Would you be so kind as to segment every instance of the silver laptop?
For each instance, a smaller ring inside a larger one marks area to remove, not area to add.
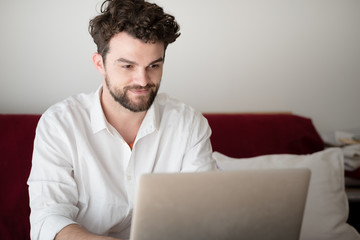
[[[303,215],[310,177],[310,169],[274,169],[272,170],[250,170],[219,172],[167,174],[149,174],[141,177],[138,185],[130,238],[132,240],[189,240],[194,239],[215,240],[234,239],[257,240],[261,239],[288,240],[299,239]]]

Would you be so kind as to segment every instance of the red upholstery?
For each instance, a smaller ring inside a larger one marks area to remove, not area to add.
[[[30,210],[29,206],[28,189],[26,184],[29,174],[31,166],[31,159],[35,132],[35,128],[39,119],[40,115],[0,115],[0,141],[1,163],[0,161],[1,176],[0,187],[1,191],[0,206],[0,238],[4,240],[15,240],[19,239],[23,240],[30,239],[29,232],[30,232],[29,217]]]
[[[360,181],[360,168],[355,169],[357,170],[349,171],[345,171],[345,176],[349,177],[350,178],[359,179]]]
[[[324,144],[322,140],[313,125],[310,119],[291,114],[203,114],[207,118],[213,132],[211,139],[213,150],[220,152],[231,157],[245,158],[268,154],[278,154],[282,153],[299,154],[304,154],[313,153],[324,149]]]

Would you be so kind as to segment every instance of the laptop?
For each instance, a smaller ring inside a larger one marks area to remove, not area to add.
[[[202,240],[237,239],[254,240],[262,239],[287,240],[299,239],[303,216],[311,173],[309,169],[269,169],[267,170],[249,170],[195,173],[147,174],[141,176],[138,184],[130,237],[131,240],[189,240],[193,239]]]

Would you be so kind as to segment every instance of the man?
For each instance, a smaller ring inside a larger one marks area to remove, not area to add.
[[[29,180],[31,235],[32,239],[124,239],[129,238],[130,226],[134,202],[135,184],[142,173],[205,171],[215,168],[211,157],[212,149],[209,139],[211,131],[206,120],[201,114],[190,107],[163,94],[157,95],[162,75],[166,47],[179,36],[179,27],[172,16],[165,13],[159,6],[140,0],[108,0],[103,3],[100,15],[91,20],[89,30],[98,48],[93,57],[94,64],[103,77],[102,86],[93,94],[81,94],[67,99],[49,108],[43,115],[38,124],[34,146],[32,168]]]

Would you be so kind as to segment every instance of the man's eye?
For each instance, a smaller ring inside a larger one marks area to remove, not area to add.
[[[159,65],[157,64],[153,64],[149,65],[150,70],[151,69],[154,69],[159,68]]]
[[[135,67],[132,65],[123,65],[122,68],[127,69],[132,69]]]

